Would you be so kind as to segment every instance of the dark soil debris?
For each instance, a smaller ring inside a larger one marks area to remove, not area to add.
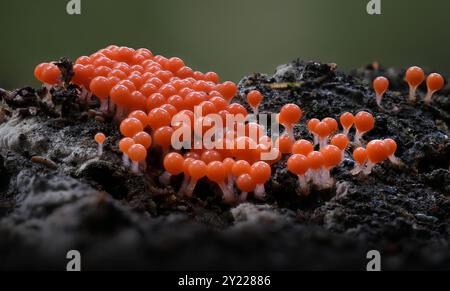
[[[354,177],[348,173],[353,166],[349,151],[342,166],[332,172],[338,186],[328,191],[314,191],[307,197],[297,196],[296,178],[286,171],[286,158],[275,166],[273,178],[267,185],[268,197],[264,203],[252,200],[233,208],[222,204],[216,187],[208,183],[199,183],[194,200],[186,201],[175,196],[180,181],[174,178],[172,187],[165,188],[159,184],[160,164],[157,153],[150,153],[146,176],[134,176],[122,165],[117,143],[120,138],[116,126],[94,111],[87,112],[76,103],[79,88],[66,85],[51,92],[55,107],[50,108],[38,97],[47,94],[29,87],[9,92],[0,90],[2,117],[0,121],[0,269],[64,269],[66,250],[75,249],[82,251],[86,269],[219,270],[282,270],[365,269],[367,250],[376,249],[382,253],[383,268],[388,270],[409,269],[450,269],[450,142],[449,138],[450,114],[449,85],[435,97],[431,106],[426,107],[421,101],[414,105],[407,103],[407,87],[403,80],[404,70],[385,69],[376,63],[347,74],[337,70],[336,65],[297,61],[277,67],[274,75],[255,74],[244,78],[239,85],[241,96],[254,89],[261,91],[265,97],[261,112],[277,112],[285,103],[297,103],[305,113],[302,123],[295,128],[296,138],[310,138],[304,121],[311,118],[338,117],[342,112],[367,110],[376,116],[376,128],[364,138],[394,138],[398,144],[397,156],[403,161],[402,167],[386,163],[377,167],[368,178]],[[391,79],[391,89],[383,100],[384,111],[378,109],[370,84],[373,78],[383,74]],[[108,136],[103,157],[98,160],[93,136],[100,131]],[[63,58],[58,64],[68,79],[72,72],[71,62]]]

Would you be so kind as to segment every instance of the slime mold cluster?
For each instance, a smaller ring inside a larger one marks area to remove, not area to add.
[[[183,175],[183,181],[178,191],[178,196],[188,198],[194,195],[197,182],[204,179],[219,186],[222,192],[224,203],[235,204],[246,201],[252,192],[255,199],[263,200],[267,197],[264,186],[271,178],[273,165],[287,158],[286,167],[291,174],[298,177],[299,195],[305,196],[310,195],[312,190],[332,188],[336,185],[330,171],[342,164],[346,153],[353,158],[355,166],[350,174],[363,176],[369,175],[375,166],[387,160],[397,165],[402,163],[395,155],[397,145],[394,139],[365,140],[364,135],[375,128],[374,115],[366,111],[354,112],[344,112],[339,116],[328,117],[321,120],[314,118],[306,121],[310,135],[296,141],[294,131],[295,125],[302,121],[304,113],[297,104],[286,104],[276,113],[275,123],[285,130],[280,134],[268,133],[267,124],[260,122],[259,107],[264,98],[263,94],[256,90],[250,91],[245,97],[247,104],[232,101],[238,94],[238,87],[231,81],[221,82],[218,74],[214,72],[203,73],[189,68],[180,57],[168,58],[154,54],[147,49],[135,49],[111,45],[88,56],[79,57],[75,62],[69,83],[79,88],[78,102],[87,106],[98,100],[99,110],[117,124],[117,128],[123,137],[117,145],[123,155],[123,164],[138,176],[148,172],[147,161],[156,157],[149,155],[149,149],[158,149],[165,172],[158,179],[162,185],[170,185],[174,176]],[[48,92],[59,86],[67,86],[60,68],[54,63],[45,63],[37,66],[34,72],[36,78],[44,84]],[[413,66],[406,72],[406,80],[410,86],[410,102],[416,102],[416,89],[426,79],[423,70]],[[428,94],[424,97],[425,104],[429,104],[434,93],[443,88],[444,80],[439,74],[433,73],[427,78]],[[382,111],[382,99],[389,87],[389,79],[379,76],[373,83],[377,104]],[[103,144],[107,138],[102,132],[94,136],[98,146],[98,157],[103,155]],[[213,144],[212,148],[204,143],[204,138],[208,135]],[[51,97],[49,92],[45,99],[51,105]]]

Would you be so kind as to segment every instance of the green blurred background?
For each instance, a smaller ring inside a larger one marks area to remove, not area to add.
[[[0,0],[0,87],[11,88],[26,85],[38,85],[33,76],[34,66],[39,62],[54,60],[62,56],[73,58],[90,53],[111,44],[150,48],[154,53],[183,58],[190,67],[204,71],[215,70],[225,79],[237,81],[245,75],[254,72],[272,72],[277,65],[288,62],[298,57],[303,59],[338,63],[341,69],[351,69],[376,60],[387,66],[405,66],[415,64],[448,73],[450,69],[448,54],[450,23],[450,0],[413,1],[409,0],[382,0],[382,16],[369,16],[366,12],[367,0],[133,0],[82,0],[82,16],[69,16],[66,12],[66,5],[70,0]]]

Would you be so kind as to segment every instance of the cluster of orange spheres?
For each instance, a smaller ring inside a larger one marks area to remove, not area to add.
[[[302,192],[307,193],[311,184],[324,188],[334,186],[329,170],[340,164],[350,143],[348,133],[355,124],[355,143],[361,146],[361,136],[374,128],[374,118],[370,113],[360,112],[354,116],[348,112],[339,117],[343,132],[338,134],[339,124],[334,118],[312,119],[307,123],[315,142],[294,139],[294,126],[304,117],[301,108],[294,104],[285,104],[277,115],[277,122],[284,127],[284,133],[277,138],[268,136],[263,126],[257,122],[246,120],[249,114],[243,105],[231,102],[238,92],[237,85],[230,81],[221,83],[218,74],[213,72],[204,73],[192,70],[178,57],[168,58],[154,54],[146,49],[135,49],[111,45],[89,56],[83,56],[77,59],[73,68],[74,74],[71,82],[79,86],[82,91],[80,102],[90,102],[93,95],[101,101],[100,110],[107,114],[114,113],[116,120],[120,122],[119,130],[123,137],[117,145],[123,154],[123,163],[138,174],[146,168],[149,149],[162,152],[164,172],[160,177],[160,183],[169,186],[172,176],[183,175],[184,179],[178,192],[180,196],[191,197],[198,181],[205,178],[218,185],[222,192],[224,201],[231,204],[246,200],[250,192],[257,200],[265,197],[265,185],[272,176],[272,165],[280,161],[283,155],[290,155],[287,169],[298,176]],[[61,84],[61,73],[56,65],[48,63],[36,66],[35,77],[49,87]],[[198,123],[201,129],[200,138],[212,127],[212,115],[218,116],[222,123],[223,135],[214,137],[214,148],[207,147],[194,138],[198,133],[195,128]],[[254,90],[246,94],[247,103],[255,115],[258,109],[264,98],[261,92]],[[176,137],[183,147],[174,149],[173,141],[175,133],[179,128],[188,132],[188,136]],[[98,153],[101,157],[106,136],[100,132],[94,137],[99,146]],[[368,162],[360,165],[366,174],[370,171],[373,161],[368,158]],[[232,124],[227,121],[230,116],[234,117]],[[200,115],[195,113],[200,109]]]
[[[415,102],[416,100],[417,89],[426,79],[427,89],[427,93],[424,98],[425,105],[429,105],[431,102],[433,94],[440,90],[444,87],[445,83],[444,78],[440,74],[436,73],[432,73],[426,78],[425,73],[420,67],[414,66],[408,69],[405,74],[405,79],[409,86],[409,102]],[[375,91],[377,105],[381,108],[381,103],[383,96],[389,88],[389,80],[382,76],[375,78],[373,82],[373,87]]]
[[[292,143],[286,138],[280,144],[284,153],[292,153],[288,160],[287,165],[289,171],[297,176],[301,194],[307,195],[310,191],[312,185],[320,189],[329,188],[334,185],[334,180],[331,178],[330,171],[342,163],[346,150],[351,146],[357,147],[353,153],[357,153],[362,149],[361,144],[361,139],[364,134],[372,130],[375,125],[375,120],[372,114],[362,111],[354,115],[350,112],[346,112],[340,115],[339,122],[334,119],[329,117],[321,120],[315,118],[311,119],[307,122],[307,126],[310,133],[314,138],[314,143],[304,139],[298,140]],[[361,161],[357,155],[353,155],[356,165],[352,173],[356,175],[362,172],[364,175],[370,174],[374,166],[388,158],[394,163],[398,165],[399,161],[395,156],[397,146],[395,141],[391,139],[387,139],[383,141],[383,158],[374,158],[375,154],[380,156],[378,147],[374,149],[373,144],[379,143],[377,140],[371,141],[367,144],[367,153],[372,153],[366,156],[365,160]],[[350,144],[349,133],[353,126],[355,127],[354,142]],[[338,133],[340,123],[342,131]],[[314,148],[319,145],[317,150]]]

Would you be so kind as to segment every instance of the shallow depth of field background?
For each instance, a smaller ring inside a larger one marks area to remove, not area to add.
[[[277,65],[288,62],[298,57],[303,59],[338,63],[341,69],[348,70],[376,60],[387,66],[406,66],[414,64],[450,73],[449,43],[450,21],[450,0],[413,1],[409,0],[382,0],[383,16],[368,16],[365,8],[368,0],[139,0],[82,0],[82,16],[70,16],[65,13],[68,0],[1,0],[0,5],[0,87],[9,89],[20,86],[37,84],[33,77],[33,68],[37,63],[56,59],[63,55],[71,58],[90,53],[109,44],[114,44],[150,48],[154,53],[183,58],[189,66],[202,71],[216,70],[224,79],[237,81],[245,75],[254,72],[271,73]]]

